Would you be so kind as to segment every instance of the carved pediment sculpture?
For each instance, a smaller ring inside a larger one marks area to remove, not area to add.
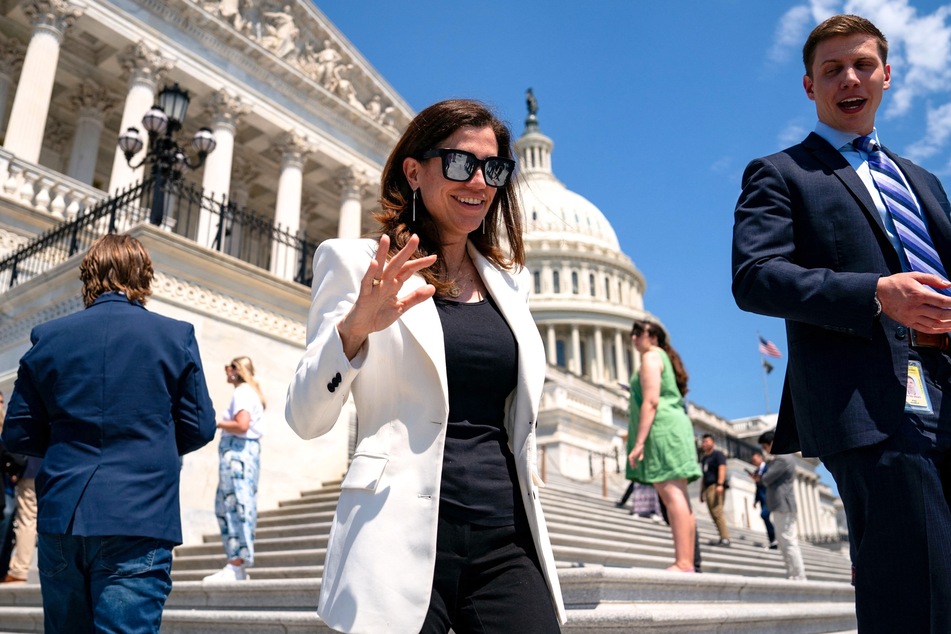
[[[322,87],[360,113],[368,115],[376,123],[395,130],[405,118],[397,105],[386,99],[377,80],[365,72],[364,65],[348,53],[346,45],[337,41],[335,35],[310,12],[296,1],[252,0],[192,0],[205,10],[222,18],[241,34],[269,50],[276,56],[295,67]]]

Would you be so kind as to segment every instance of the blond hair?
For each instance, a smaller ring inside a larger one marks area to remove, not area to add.
[[[235,357],[231,362],[231,365],[234,369],[239,379],[253,388],[257,394],[261,402],[263,408],[266,408],[266,401],[263,393],[258,383],[254,378],[254,368],[253,363],[249,357],[245,356]]]

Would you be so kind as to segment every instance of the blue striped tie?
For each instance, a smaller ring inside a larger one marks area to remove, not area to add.
[[[904,184],[897,165],[881,150],[881,146],[874,140],[866,135],[855,139],[852,144],[855,148],[868,154],[868,164],[872,177],[893,220],[908,261],[912,270],[936,275],[944,279],[948,278],[923,219],[918,212],[912,194]],[[951,295],[951,289],[933,289],[943,294]]]

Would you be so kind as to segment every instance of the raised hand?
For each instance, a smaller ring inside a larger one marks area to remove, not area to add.
[[[390,238],[384,234],[380,240],[377,252],[361,282],[358,297],[350,311],[337,326],[347,358],[353,359],[370,334],[387,328],[406,311],[433,296],[435,292],[434,286],[427,284],[401,297],[399,295],[403,285],[413,274],[434,264],[438,256],[432,255],[414,260],[409,260],[419,244],[419,236],[413,235],[399,252],[387,262]]]

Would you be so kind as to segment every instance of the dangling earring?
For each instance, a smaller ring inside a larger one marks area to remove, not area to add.
[[[482,233],[484,236],[485,232],[485,216],[483,217],[482,226]]]
[[[415,222],[416,218],[416,204],[418,188],[417,190],[413,190],[412,201],[412,222]]]

